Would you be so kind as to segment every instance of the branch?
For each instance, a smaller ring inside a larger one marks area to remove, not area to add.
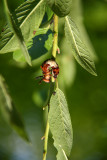
[[[45,137],[44,141],[44,145],[43,156],[43,160],[46,160],[47,150],[48,139],[49,129],[49,123],[47,119],[47,123],[44,139]]]
[[[56,57],[56,52],[58,47],[57,43],[58,45],[58,17],[55,13],[54,15],[54,26],[53,30],[54,34],[53,43],[52,55],[55,59]],[[49,127],[49,123],[47,119],[46,131],[45,132],[44,139],[45,137],[44,141],[44,145],[43,156],[43,160],[46,160],[47,150],[48,141]],[[52,89],[50,84],[50,96],[53,92],[54,85],[51,86],[53,86]],[[49,101],[48,102],[48,111],[49,109]],[[53,76],[52,78],[52,82],[54,82]],[[50,100],[51,95],[50,97],[49,95],[49,100]],[[58,87],[58,83],[57,81],[57,85]]]
[[[58,47],[57,42],[58,44],[58,17],[55,13],[54,18],[54,28],[53,29],[54,33],[53,44],[52,55],[55,59],[56,57],[56,52]]]

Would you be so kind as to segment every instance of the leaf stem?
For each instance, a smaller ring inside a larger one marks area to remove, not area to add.
[[[54,28],[53,29],[54,33],[53,44],[52,55],[55,59],[56,58],[56,54],[57,48],[58,44],[57,46],[58,40],[58,17],[55,13],[54,16]]]
[[[58,17],[55,13],[54,16],[54,20],[53,33],[54,33],[53,40],[53,44],[52,55],[55,59],[56,57],[56,53],[58,46]],[[52,77],[51,81],[54,82],[54,78]]]
[[[44,147],[43,156],[43,160],[46,160],[47,150],[48,139],[49,129],[49,123],[47,119],[46,132],[45,130],[45,134],[44,138],[45,136],[44,143]]]
[[[54,34],[53,42],[52,57],[55,58],[56,58],[56,52],[58,47],[57,42],[58,44],[58,17],[55,13],[54,15],[54,26],[53,30]],[[47,119],[46,132],[45,130],[45,134],[44,138],[45,136],[44,143],[44,147],[43,156],[43,160],[46,160],[47,150],[48,141],[49,127],[49,123]],[[50,87],[50,95],[52,91],[53,93],[53,88],[51,92],[51,85]],[[54,82],[53,76],[51,81]],[[49,110],[49,105],[48,108]]]

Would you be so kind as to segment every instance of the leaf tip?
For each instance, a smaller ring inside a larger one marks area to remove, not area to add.
[[[28,58],[30,59],[26,59],[26,60],[29,65],[29,66],[33,66],[32,65],[30,57]]]
[[[93,75],[97,77],[98,75],[95,71]]]
[[[89,71],[93,76],[99,76],[97,75],[96,68],[95,68],[95,65],[93,69]],[[88,70],[87,71],[88,71]],[[91,72],[90,71],[91,71]]]
[[[30,62],[27,63],[31,66],[32,66],[31,60]]]

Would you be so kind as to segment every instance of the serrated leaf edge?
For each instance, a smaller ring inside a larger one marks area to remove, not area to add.
[[[82,67],[92,74],[96,76],[97,76],[96,70],[95,69],[95,65],[93,68],[92,65],[89,64],[87,60],[86,59],[85,61],[86,57],[87,56],[91,57],[88,55],[85,55],[85,57],[84,57],[80,55],[80,51],[79,51],[77,43],[74,36],[75,33],[72,32],[72,29],[69,23],[68,16],[66,16],[65,19],[71,32],[72,37],[73,39],[74,45],[79,55],[79,57],[83,63],[83,64],[87,64],[87,65],[90,69],[92,71],[90,71],[84,67]],[[86,47],[84,43],[82,41],[78,36],[79,35],[76,35],[83,45]],[[81,48],[84,50],[88,52],[89,53],[87,49]],[[92,61],[94,66],[94,62],[89,59],[88,59],[91,63]],[[80,65],[81,65],[78,60],[77,60]],[[73,21],[71,22],[75,24]],[[80,45],[79,47],[81,47]],[[77,28],[77,27],[76,26],[76,28]],[[78,31],[78,30],[77,29],[77,31]]]
[[[46,2],[43,0],[42,0],[39,2],[38,3],[33,9],[27,17],[25,19],[22,24],[21,22],[21,25],[19,26],[20,28],[24,25],[23,24],[28,17],[29,17],[29,15],[31,15],[32,12],[35,12],[33,11],[41,5],[41,3],[45,2],[44,3]],[[13,34],[9,40],[11,42],[15,36],[15,34]],[[4,46],[0,49],[1,51],[4,47]],[[20,48],[15,49],[18,50]],[[17,7],[16,11],[18,9]],[[6,45],[8,42],[5,44]],[[3,53],[5,52],[0,52]],[[19,5],[19,7],[20,7],[20,6]]]
[[[54,141],[54,145],[59,153],[58,147],[57,146],[61,147],[61,145],[56,143],[56,141],[54,140],[54,135],[52,134],[52,136]],[[58,89],[58,92],[61,92],[61,90],[58,88],[56,89],[56,93]],[[73,141],[73,130],[72,130],[72,141]],[[68,113],[70,117],[69,110],[68,110],[68,105],[67,106]],[[64,127],[64,133],[68,133],[65,131],[65,127]],[[62,92],[63,95],[64,97],[65,98],[65,96],[64,93]],[[66,104],[67,104],[67,102],[66,99],[65,99]],[[72,129],[72,124],[70,124]],[[68,146],[68,141],[66,141]],[[61,116],[61,120],[63,116]],[[64,123],[62,123],[63,125],[64,126]],[[61,110],[61,107],[60,107],[60,110]],[[71,123],[71,120],[70,120],[70,123]],[[71,149],[72,149],[72,146],[71,146]],[[61,113],[62,113],[62,110]],[[62,115],[62,114],[59,114]],[[49,120],[49,117],[48,117]],[[65,152],[65,151],[63,150]],[[68,155],[68,156],[70,156]],[[58,94],[59,95],[59,94]],[[59,97],[59,96],[58,96]],[[59,98],[60,99],[60,98]],[[55,114],[55,113],[54,114]],[[66,136],[66,135],[65,135]],[[69,151],[70,152],[70,151]],[[57,153],[58,154],[58,153]],[[70,153],[69,153],[70,154]],[[66,155],[66,154],[65,154]],[[68,160],[68,159],[67,160]]]

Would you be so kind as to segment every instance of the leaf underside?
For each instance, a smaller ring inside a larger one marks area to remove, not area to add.
[[[20,136],[25,140],[29,142],[30,142],[27,134],[25,130],[25,128],[22,120],[14,105],[12,100],[8,92],[8,89],[6,84],[5,83],[4,79],[0,74],[0,108],[1,112],[3,115],[5,119],[10,125],[19,135]]]
[[[25,2],[16,9],[15,12],[16,17],[13,18],[17,18],[19,27],[20,27],[22,33],[24,38],[25,42],[28,42],[34,35],[33,36],[33,31],[37,30],[39,27],[42,21],[45,11],[45,4],[44,0],[37,1],[34,0],[28,1]],[[0,40],[0,53],[12,52],[18,49],[19,49],[18,41],[17,40],[15,36],[8,26],[7,25],[4,27],[4,31],[1,33]]]
[[[69,16],[66,16],[65,19],[65,34],[68,41],[72,48],[73,52],[73,54],[78,63],[91,74],[96,76],[96,74],[97,76],[95,67],[92,57],[90,55],[90,54],[87,48],[83,42],[82,38],[81,37],[78,29],[74,22],[73,22]]]
[[[51,130],[53,136],[54,142],[54,144],[58,151],[57,158],[57,160],[64,160],[64,157],[62,153],[62,149],[63,149],[66,156],[67,157],[69,157],[71,150],[72,146],[73,136],[72,128],[70,116],[68,109],[67,103],[65,97],[63,93],[60,89],[56,89],[56,94],[54,95],[52,95],[50,102],[49,119],[50,130]]]

